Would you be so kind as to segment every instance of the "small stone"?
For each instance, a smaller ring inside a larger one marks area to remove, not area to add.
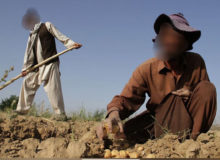
[[[127,154],[125,150],[121,150],[119,153],[120,154],[120,158],[126,158],[127,156]]]
[[[111,151],[111,155],[112,157],[116,157],[120,155],[119,154],[118,150],[115,150],[115,149]]]
[[[111,158],[111,151],[108,149],[106,149],[104,154],[104,158]]]
[[[139,158],[139,154],[136,152],[131,152],[133,153],[129,153],[129,158]]]
[[[143,151],[144,149],[145,148],[141,146],[136,149],[139,151]]]
[[[126,153],[128,156],[130,152],[127,150],[126,149]]]
[[[157,157],[153,154],[149,154],[145,157],[148,158],[155,158]]]

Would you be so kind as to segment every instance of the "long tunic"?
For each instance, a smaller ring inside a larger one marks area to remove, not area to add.
[[[159,125],[154,125],[154,133],[156,137],[160,136],[162,134],[161,127],[166,127],[175,132],[186,129],[192,129],[193,139],[201,132],[207,131],[210,127],[214,119],[216,112],[216,93],[215,86],[210,81],[207,72],[204,60],[199,54],[190,52],[183,53],[180,75],[176,79],[171,70],[165,65],[164,61],[154,58],[146,61],[136,68],[127,84],[125,86],[120,95],[116,95],[108,105],[107,108],[107,117],[112,111],[117,110],[122,120],[128,117],[140,108],[140,107],[144,102],[146,98],[146,94],[150,97],[146,105],[147,111],[141,114],[133,119],[128,121],[125,125],[125,131],[128,134],[134,133],[143,128],[152,129],[151,125],[152,119],[149,113],[153,115]],[[173,95],[171,92],[179,89],[186,87],[193,92],[187,104],[185,104],[181,97]],[[134,135],[133,138],[138,136]],[[141,131],[143,134],[145,131]]]
[[[38,33],[34,45],[34,47],[30,48],[28,48],[28,44],[31,38],[32,34],[31,33],[28,39],[27,45],[24,58],[24,62],[22,70],[23,71],[29,68],[34,65],[35,65],[35,62],[39,63],[46,59],[44,59],[44,57],[42,48],[42,44]],[[73,41],[68,37],[63,34],[50,22],[45,22],[45,26],[48,32],[57,39],[64,44],[65,47],[68,48],[72,47],[75,43],[74,41]],[[49,78],[48,77],[52,64],[50,63],[48,64],[46,64],[40,67],[39,68],[39,81],[37,82],[41,83]],[[34,53],[35,52],[37,53]]]

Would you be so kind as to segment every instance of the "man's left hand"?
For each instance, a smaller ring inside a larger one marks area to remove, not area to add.
[[[189,98],[191,94],[191,91],[187,88],[181,88],[181,89],[174,91],[171,92],[172,94],[182,97],[184,101],[187,101]]]

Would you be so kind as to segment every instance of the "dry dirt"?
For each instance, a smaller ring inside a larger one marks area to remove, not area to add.
[[[117,140],[101,141],[96,137],[95,130],[97,122],[87,121],[78,121],[58,122],[39,117],[23,116],[17,116],[16,118],[10,119],[7,117],[1,117],[0,126],[0,158],[9,158],[13,157],[28,158],[77,158],[82,157],[103,158],[103,156],[117,158],[136,158],[140,157],[147,158],[159,158],[163,157],[170,158],[190,157],[203,158],[220,158],[220,130],[217,128],[199,136],[197,141],[189,140],[182,142],[179,141],[177,136],[172,134],[167,134],[162,138],[148,141],[144,144],[131,145],[123,141]]]

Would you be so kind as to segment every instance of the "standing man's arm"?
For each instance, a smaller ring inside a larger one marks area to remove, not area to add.
[[[27,44],[25,52],[24,57],[23,65],[22,70],[23,71],[25,71],[28,67],[28,50],[27,52],[28,48],[28,44]],[[30,37],[29,36],[28,41],[27,43],[29,42]]]
[[[81,47],[82,45],[78,43],[75,42],[68,37],[62,33],[50,22],[46,22],[45,24],[48,31],[57,39],[64,44],[65,47],[68,48],[75,47],[77,49]]]
[[[29,35],[26,48],[24,58],[23,64],[22,71],[21,73],[23,77],[26,76],[27,73],[26,72],[27,68],[28,69],[33,65],[31,59],[33,59],[32,55],[28,55],[30,54],[28,51],[29,47],[28,49],[28,43],[30,43],[30,37]]]

